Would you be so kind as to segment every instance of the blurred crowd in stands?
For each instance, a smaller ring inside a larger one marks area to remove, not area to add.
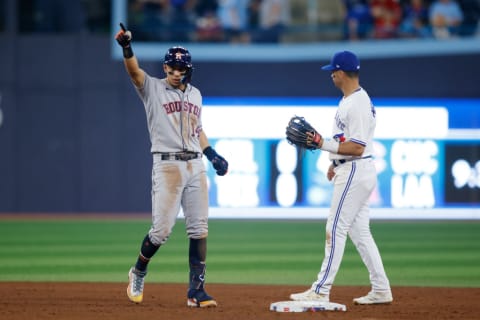
[[[471,37],[480,35],[480,0],[126,0],[128,17],[126,24],[137,40],[148,41],[164,41],[253,43],[305,42],[336,40],[350,40],[412,38],[429,38],[446,39],[454,37]],[[9,4],[15,3],[17,16],[18,31],[22,33],[37,32],[76,32],[111,33],[111,13],[113,0],[0,0],[0,31],[6,30],[6,16],[8,12]]]

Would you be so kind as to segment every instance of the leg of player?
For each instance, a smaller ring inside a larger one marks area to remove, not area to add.
[[[206,175],[193,175],[189,181],[189,192],[185,192],[182,199],[182,207],[185,215],[186,229],[189,239],[189,265],[190,269],[189,280],[189,289],[187,293],[187,306],[192,307],[216,307],[217,303],[211,296],[206,293],[205,286],[205,279],[207,248],[208,226],[208,191]],[[194,167],[198,167],[198,171],[205,171],[204,163],[199,159],[189,163]]]
[[[353,299],[355,304],[378,304],[391,303],[393,300],[389,281],[386,274],[378,248],[373,238],[369,225],[369,211],[368,204],[365,204],[361,209],[354,224],[349,232],[349,236],[357,249],[368,271],[372,287],[370,292],[365,296]]]
[[[143,299],[144,279],[147,273],[147,268],[148,264],[159,248],[159,247],[167,242],[170,235],[175,224],[180,205],[180,196],[176,193],[174,188],[169,188],[167,192],[161,189],[167,182],[169,174],[169,170],[173,167],[167,165],[162,161],[155,157],[152,172],[152,226],[142,242],[136,265],[129,270],[129,284],[127,288],[127,294],[130,300],[139,304]],[[166,206],[166,203],[175,204]]]
[[[143,302],[143,297],[144,279],[147,273],[147,267],[150,260],[157,251],[161,245],[155,245],[151,242],[148,233],[142,242],[140,253],[137,259],[136,265],[130,269],[129,274],[129,284],[127,288],[127,294],[129,298],[132,302],[139,303]]]
[[[189,283],[189,289],[187,295],[187,305],[190,307],[215,307],[217,304],[213,297],[209,296],[206,292],[204,287],[206,266],[205,262],[206,258],[206,251],[207,241],[206,237],[201,239],[190,239],[189,252],[189,264],[190,268]]]

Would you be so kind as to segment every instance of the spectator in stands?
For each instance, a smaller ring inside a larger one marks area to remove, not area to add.
[[[196,3],[194,11],[196,16],[196,41],[203,42],[219,42],[224,40],[223,32],[221,24],[219,19],[217,15],[218,5],[217,0],[201,0]]]
[[[218,16],[220,20],[223,30],[225,37],[225,41],[233,43],[242,43],[249,42],[250,38],[247,31],[247,12],[248,0],[219,0]]]
[[[367,0],[344,0],[344,5],[346,14],[344,21],[344,36],[346,40],[360,40],[364,39],[369,38],[372,30],[372,18]]]
[[[249,0],[247,10],[247,23],[248,29],[251,34],[257,33],[260,27],[260,9],[262,0]]]
[[[463,13],[459,5],[456,1],[452,0],[437,0],[431,4],[429,15],[429,20],[432,27],[432,31],[434,36],[438,39],[443,39],[453,37],[459,34],[459,29],[461,24],[463,20]]]
[[[464,17],[462,24],[460,25],[459,36],[472,36],[477,34],[480,30],[479,26],[480,12],[480,0],[460,0],[459,4],[463,13]]]
[[[429,12],[428,5],[422,0],[411,0],[403,7],[403,19],[400,28],[400,34],[402,37],[425,38],[432,37],[431,32],[429,24]]]
[[[186,42],[192,40],[194,29],[195,31],[194,5],[196,0],[170,0],[170,10],[169,14],[170,20],[168,31],[168,37],[167,41]]]
[[[195,3],[194,10],[196,15],[199,16],[203,16],[212,12],[216,14],[217,11],[219,6],[217,0],[199,0]]]
[[[277,43],[281,41],[281,37],[285,29],[289,25],[290,19],[289,3],[288,0],[262,0],[260,4],[259,21],[260,27],[257,34],[253,37],[255,42],[266,43]]]
[[[401,22],[402,16],[402,10],[400,5],[398,1],[394,0],[371,0],[370,5],[370,11],[373,18],[373,23],[374,27],[373,32],[373,37],[377,39],[383,39],[394,38],[398,36],[399,27]]]
[[[319,40],[341,40],[343,37],[343,24],[345,17],[345,13],[344,0],[316,0],[316,4],[315,25],[318,29],[317,35]]]
[[[168,38],[167,32],[169,7],[169,0],[134,0],[129,2],[128,17],[128,28],[134,30],[137,40],[146,41],[166,41]]]

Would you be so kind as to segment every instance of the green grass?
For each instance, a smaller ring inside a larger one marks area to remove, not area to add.
[[[86,281],[125,282],[128,269],[134,262],[139,251],[140,242],[149,228],[150,219],[129,220],[62,219],[58,220],[0,220],[0,281]],[[210,227],[207,279],[208,283],[287,284],[308,285],[315,279],[323,257],[324,247],[324,221],[276,221],[210,220]],[[373,233],[382,255],[387,273],[393,286],[435,286],[480,287],[480,221],[414,222],[385,222],[373,221],[371,225]],[[179,220],[169,241],[158,252],[150,264],[149,282],[188,282],[188,244],[183,221]],[[352,243],[348,240],[343,261],[335,281],[335,285],[368,285],[368,274]]]

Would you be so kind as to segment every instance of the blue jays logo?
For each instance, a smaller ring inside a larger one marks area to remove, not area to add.
[[[340,133],[335,135],[334,134],[333,139],[336,141],[340,143],[345,142],[346,138],[345,140],[344,133]]]

